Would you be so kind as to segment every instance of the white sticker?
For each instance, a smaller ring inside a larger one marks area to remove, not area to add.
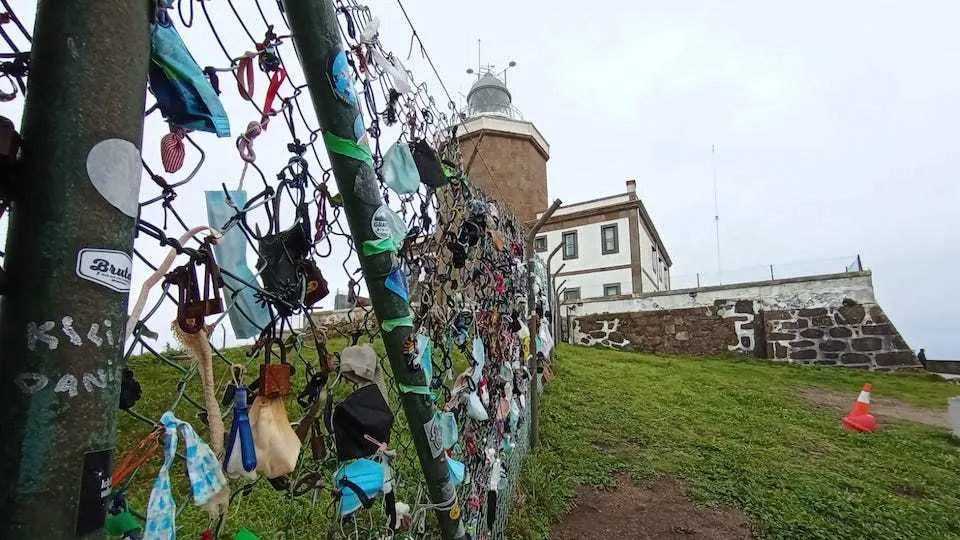
[[[138,214],[139,191],[142,171],[141,153],[134,144],[126,140],[113,138],[100,141],[89,151],[86,162],[87,173],[95,188],[105,200],[128,216],[136,218]]]
[[[443,447],[443,443],[442,430],[439,422],[436,421],[435,417],[433,417],[424,424],[424,429],[431,452],[432,455],[435,459],[441,455]]]
[[[118,292],[129,292],[132,273],[132,261],[130,255],[122,251],[86,248],[80,250],[77,259],[76,272],[79,277],[99,284]]]
[[[401,218],[391,209],[385,205],[381,205],[374,213],[371,219],[371,227],[376,236],[383,239],[392,237],[398,245],[402,243],[406,234],[406,228]]]

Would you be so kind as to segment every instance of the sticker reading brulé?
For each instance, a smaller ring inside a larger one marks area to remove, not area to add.
[[[132,261],[130,255],[121,251],[113,250],[84,248],[78,253],[76,271],[77,275],[82,278],[101,285],[118,292],[129,292],[132,273]]]

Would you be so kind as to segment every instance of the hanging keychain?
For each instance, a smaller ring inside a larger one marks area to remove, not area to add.
[[[234,389],[233,421],[229,435],[226,453],[224,460],[224,469],[228,477],[232,478],[241,477],[256,479],[257,475],[255,471],[257,463],[256,451],[250,424],[247,387],[243,383],[244,366],[240,364],[235,364],[231,367]]]

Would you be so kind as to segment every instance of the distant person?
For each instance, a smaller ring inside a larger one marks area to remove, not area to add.
[[[917,357],[920,363],[926,368],[926,358],[925,349],[921,348],[918,353]]]

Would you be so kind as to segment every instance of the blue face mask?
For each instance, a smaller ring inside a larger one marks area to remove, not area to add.
[[[166,10],[160,9],[157,23],[151,27],[151,60],[148,74],[150,86],[162,114],[171,124],[189,129],[211,132],[220,137],[230,137],[230,126],[228,117],[213,87],[187,49]],[[163,4],[173,4],[168,0]]]
[[[409,194],[417,191],[420,184],[420,177],[408,145],[397,141],[385,152],[382,170],[384,182],[390,189],[399,194]]]
[[[246,260],[246,239],[239,226],[232,226],[213,247],[215,256],[220,267],[235,276],[222,275],[228,294],[229,318],[236,337],[242,339],[257,337],[270,322],[270,316],[267,308],[256,301],[253,289],[243,284],[259,285]],[[232,217],[236,215],[236,210],[227,204],[227,195],[222,191],[206,191],[206,198],[209,227],[220,231]],[[238,209],[247,204],[247,195],[245,191],[230,191],[229,196]]]
[[[453,448],[457,443],[459,439],[459,432],[457,422],[454,414],[450,412],[437,412],[436,417],[441,429],[444,448],[449,450]]]
[[[473,358],[476,364],[471,376],[475,384],[479,384],[486,358],[485,353],[485,348],[482,339],[478,337],[476,337],[473,342],[472,352]]]
[[[465,466],[463,463],[448,457],[447,461],[450,477],[454,487],[456,487],[463,483],[465,472]]]
[[[186,449],[185,453],[188,473],[196,505],[204,505],[227,486],[219,461],[207,444],[200,439],[191,425],[176,418],[172,412],[168,411],[160,418],[165,430],[164,453],[164,462],[156,479],[148,503],[145,529],[146,539],[176,539],[176,506],[172,496],[169,473],[178,447],[178,430],[182,430]]]
[[[425,383],[428,388],[431,384],[433,379],[432,342],[428,336],[418,333],[416,337],[418,352],[418,361],[424,373]]]
[[[382,491],[384,484],[384,470],[382,464],[376,461],[368,459],[357,459],[341,467],[336,473],[334,479],[335,487],[340,491],[340,516],[346,516],[363,507],[369,508],[373,503],[373,499]]]

